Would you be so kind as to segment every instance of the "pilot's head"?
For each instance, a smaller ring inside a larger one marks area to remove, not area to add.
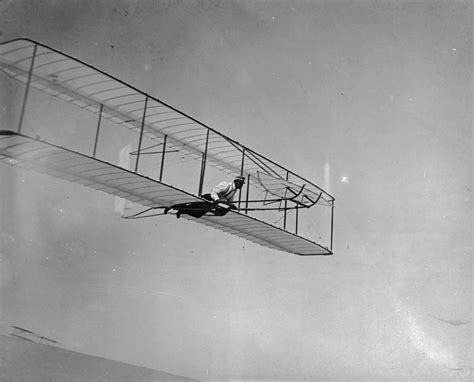
[[[238,189],[241,189],[245,182],[245,178],[242,176],[236,176],[234,180],[235,187]]]

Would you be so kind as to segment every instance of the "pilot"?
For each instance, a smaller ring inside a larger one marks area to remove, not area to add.
[[[195,202],[180,204],[165,208],[164,213],[165,215],[172,208],[177,209],[176,217],[178,218],[183,214],[187,214],[199,219],[208,212],[212,212],[214,216],[224,216],[232,209],[238,209],[233,203],[234,197],[237,191],[241,189],[245,182],[245,178],[242,176],[236,176],[232,182],[222,182],[215,186],[211,191],[211,193],[205,194],[200,197],[212,203],[204,202]]]
[[[208,200],[213,201],[217,203],[225,203],[233,206],[234,197],[238,190],[242,188],[245,182],[245,178],[242,176],[236,176],[233,182],[222,182],[215,186],[212,190],[210,194],[203,195],[204,198]],[[210,200],[208,196],[208,195],[210,195]]]

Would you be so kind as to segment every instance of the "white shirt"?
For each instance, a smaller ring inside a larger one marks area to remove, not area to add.
[[[222,182],[213,188],[211,192],[211,196],[214,201],[227,202],[233,202],[233,199],[237,191],[234,182]]]

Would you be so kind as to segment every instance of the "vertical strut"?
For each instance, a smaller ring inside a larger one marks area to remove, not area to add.
[[[240,176],[243,176],[244,169],[245,151],[245,147],[243,147],[242,153],[241,168],[240,172]],[[239,196],[238,207],[240,210],[241,200],[242,189],[239,189]]]
[[[140,153],[143,135],[144,128],[145,122],[147,105],[148,101],[148,96],[146,96],[145,101],[145,103],[143,111],[143,115],[142,119],[141,126],[139,141],[137,153],[137,157],[135,169],[135,172],[137,172],[138,168],[139,161],[140,157]]]
[[[35,44],[34,46],[32,60],[31,58],[31,63],[29,71],[24,97],[21,111],[19,124],[18,129],[18,133],[21,133],[21,130],[25,111],[31,80],[33,70],[36,56],[37,48],[38,46]]]
[[[330,245],[330,249],[332,252],[333,244],[333,240],[334,222],[334,200],[332,200],[331,213],[331,232]]]
[[[250,175],[249,173],[247,177],[247,181],[246,198],[246,205],[245,214],[248,214],[249,195],[250,179]]]
[[[162,179],[164,167],[164,162],[166,149],[167,135],[164,136],[163,144],[163,148],[161,161],[160,170],[159,180],[161,181]]]
[[[296,236],[298,233],[298,228],[299,212],[299,206],[296,206],[296,217],[295,232]]]
[[[286,196],[287,196],[286,192],[288,191],[285,191],[284,212],[284,218],[283,229],[286,230],[287,214],[287,201]],[[286,177],[287,182],[289,177],[289,172],[287,172]]]
[[[203,183],[204,183],[205,169],[207,157],[208,146],[209,138],[209,134],[210,130],[208,128],[206,138],[205,149],[202,156],[201,170],[200,177],[198,193],[199,196],[202,195]]]
[[[102,115],[103,109],[103,104],[100,105],[98,124],[97,122],[97,126],[95,139],[93,153],[93,157],[95,157],[97,148],[99,133],[101,122]]]

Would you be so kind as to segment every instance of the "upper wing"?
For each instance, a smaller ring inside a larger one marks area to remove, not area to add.
[[[89,156],[24,135],[10,131],[0,130],[0,161],[10,164],[33,170],[109,193],[146,206],[170,206],[178,203],[200,201],[201,199],[167,184],[151,179],[139,174]],[[204,216],[199,220],[183,214],[183,218],[204,224],[238,236],[267,247],[300,255],[330,255],[331,251],[311,241],[276,227],[272,225],[234,211],[230,211],[225,217]]]
[[[24,83],[30,82],[30,86],[62,99],[95,114],[101,113],[102,117],[110,120],[120,126],[140,133],[142,126],[144,135],[157,144],[163,144],[166,135],[167,148],[194,158],[200,158],[205,151],[207,164],[229,174],[242,174],[249,177],[249,182],[264,192],[268,191],[257,179],[257,173],[266,174],[274,179],[292,182],[300,187],[304,185],[305,195],[321,195],[321,201],[332,201],[334,198],[314,184],[237,142],[163,102],[146,94],[116,78],[75,58],[31,40],[21,39],[0,44],[0,68],[10,76]],[[30,74],[30,68],[34,58],[34,70]]]

